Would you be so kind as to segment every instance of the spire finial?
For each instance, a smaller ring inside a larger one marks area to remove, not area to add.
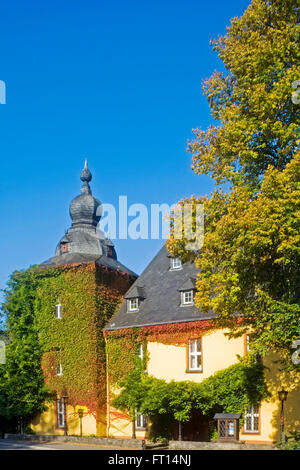
[[[85,159],[84,169],[83,169],[81,173],[80,178],[83,182],[85,182],[89,183],[92,179],[92,175],[89,169],[88,170],[87,159]]]
[[[82,188],[82,192],[86,192],[90,193],[90,188],[88,183],[92,180],[92,175],[89,169],[88,170],[87,159],[85,159],[84,169],[82,171],[80,176],[81,182],[82,180],[84,184]]]

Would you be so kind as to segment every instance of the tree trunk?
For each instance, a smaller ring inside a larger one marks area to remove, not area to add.
[[[132,423],[132,439],[136,439],[136,429],[135,422],[135,418],[133,418]]]
[[[178,440],[181,441],[182,441],[182,422],[180,421],[178,421]]]

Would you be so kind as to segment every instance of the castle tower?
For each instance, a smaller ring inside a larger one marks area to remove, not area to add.
[[[79,434],[80,428],[79,409],[83,413],[82,424],[83,435],[106,436],[106,363],[105,342],[102,331],[106,323],[112,316],[122,300],[124,294],[135,280],[137,276],[118,261],[114,245],[98,228],[102,213],[102,203],[93,196],[90,186],[92,175],[86,162],[80,176],[82,183],[81,193],[71,201],[70,210],[72,225],[58,242],[54,256],[40,264],[36,270],[38,278],[35,318],[42,352],[41,364],[45,383],[54,398],[52,402],[46,404],[46,411],[35,418],[31,425],[36,434]]]
[[[126,273],[130,276],[136,277],[136,274],[118,262],[116,253],[113,242],[106,238],[104,234],[98,227],[103,211],[101,202],[93,196],[89,183],[92,181],[92,175],[85,160],[84,168],[81,173],[80,178],[83,183],[80,194],[71,201],[69,211],[72,222],[72,225],[58,243],[55,252],[55,256],[42,263],[42,267],[95,261],[97,265],[106,266],[111,269]]]

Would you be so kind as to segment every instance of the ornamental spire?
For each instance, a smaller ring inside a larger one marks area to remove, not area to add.
[[[84,193],[91,193],[91,189],[90,188],[89,183],[92,179],[92,175],[89,169],[88,168],[87,159],[85,159],[84,169],[82,171],[80,177],[81,181],[84,183],[81,189],[81,192]]]

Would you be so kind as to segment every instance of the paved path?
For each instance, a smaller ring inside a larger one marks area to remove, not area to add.
[[[5,450],[123,450],[120,448],[108,446],[102,446],[76,443],[54,442],[20,441],[6,439],[2,440],[0,438],[0,451]]]

